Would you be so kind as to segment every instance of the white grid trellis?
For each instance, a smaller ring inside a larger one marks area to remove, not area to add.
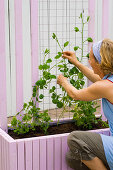
[[[77,26],[81,29],[82,24],[80,19],[79,18],[80,14],[84,9],[84,19],[86,19],[88,15],[88,0],[74,0],[76,1],[70,0],[39,0],[39,5],[38,3],[39,9],[39,47],[40,51],[39,58],[39,64],[41,64],[43,59],[43,52],[46,48],[50,49],[50,53],[47,57],[52,58],[53,62],[51,63],[55,64],[55,62],[59,62],[54,59],[54,57],[60,49],[59,48],[56,43],[56,41],[52,39],[52,33],[56,34],[59,40],[63,46],[64,42],[69,41],[70,43],[66,50],[72,50],[73,52],[73,47],[77,45],[77,46],[81,46],[81,41],[82,41],[80,33],[75,33],[74,28],[76,26]],[[38,106],[40,106],[42,110],[49,109],[49,110],[54,109],[56,109],[56,119],[57,117],[57,111],[56,107],[57,106],[52,103],[49,95],[49,91],[50,87],[48,89],[44,90],[40,90],[40,93],[43,93],[45,97],[44,98],[43,102]],[[56,80],[51,83],[51,86],[55,85],[58,93],[61,93],[59,86],[59,85],[56,84]],[[84,31],[84,40],[88,35],[88,24],[86,24]],[[88,54],[88,45],[87,42],[84,46],[84,54]],[[57,76],[59,73],[56,67],[52,71]],[[81,54],[79,50],[76,54],[78,57],[82,55]],[[87,60],[85,59],[83,60],[84,64],[87,64]],[[68,116],[70,117],[70,113]],[[41,72],[40,75],[41,77]]]

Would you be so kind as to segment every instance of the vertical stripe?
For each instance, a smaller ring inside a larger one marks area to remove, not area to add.
[[[47,140],[47,170],[53,170],[54,169],[53,166],[54,162],[53,149],[54,151],[53,144],[53,137],[49,138]]]
[[[37,139],[33,140],[33,170],[39,170],[39,158],[40,160],[39,151],[39,140],[36,138]]]
[[[97,1],[99,0],[95,0],[95,42],[96,42],[102,39],[102,0]]]
[[[90,17],[90,19],[88,25],[88,36],[92,37],[93,41],[95,41],[95,0],[89,0],[88,3],[88,13]],[[90,50],[91,47],[91,43],[88,44],[88,49]]]
[[[109,26],[109,36],[108,34],[109,38],[113,40],[113,0],[109,0],[109,20],[108,18],[109,24],[108,22]]]
[[[17,159],[18,165],[17,163],[18,169],[19,170],[25,170],[25,151],[24,153],[25,150],[24,145],[24,141],[18,141],[17,146],[17,155],[18,153],[17,157],[18,161]]]
[[[10,52],[9,56],[10,54],[10,58],[11,62],[10,60],[11,66],[10,64],[11,69],[10,67],[11,71],[11,90],[10,88],[11,94],[11,112],[8,112],[8,116],[11,116],[16,114],[16,63],[15,48],[15,17],[14,4],[14,0],[9,0],[9,28],[10,26],[9,33],[9,51],[10,49],[9,53]]]
[[[38,78],[38,1],[31,0],[31,46],[32,62],[32,84],[33,86],[35,82],[36,82]]]
[[[46,149],[47,151],[46,146],[46,138],[41,138],[40,141],[40,147],[39,145],[40,151],[40,163],[39,161],[40,166],[40,170],[46,170],[46,169],[47,165],[46,167],[47,163],[47,159],[46,154],[47,156]]]
[[[103,5],[102,3],[103,7],[102,5],[103,10],[102,15],[102,38],[105,39],[103,38],[108,38],[109,31],[108,30],[109,24],[108,26],[109,22],[109,0],[103,0]]]
[[[18,170],[17,167],[17,151],[16,142],[14,141],[15,142],[10,142],[9,145],[9,170]]]
[[[30,2],[29,0],[25,0],[23,1],[22,2],[22,17],[23,33],[23,38],[22,36],[23,40],[23,90],[24,102],[29,102],[32,94],[32,90],[31,73],[31,47],[30,30]]]
[[[67,170],[67,166],[65,157],[67,152],[67,147],[68,149],[67,144],[67,136],[62,136],[62,168],[60,169],[65,170],[63,169]]]
[[[32,140],[28,140],[30,139],[26,140],[25,141],[25,155],[26,161],[25,159],[26,163],[25,161],[26,166],[26,170],[32,170]]]
[[[61,137],[59,136],[55,138],[54,141],[54,153],[55,151],[54,156],[54,160],[55,158],[54,163],[54,167],[55,165],[54,170],[58,170],[59,169],[60,170],[62,165],[62,160],[61,162],[62,158],[61,152],[62,154],[61,150],[62,152],[61,143]]]
[[[90,19],[88,23],[88,37],[91,37],[93,40],[94,43],[95,39],[95,7],[96,3],[95,5],[95,0],[88,0],[88,14],[90,17]],[[88,52],[90,52],[91,47],[92,43],[88,43]],[[88,86],[91,85],[92,82],[90,80],[86,80],[88,81],[87,84]],[[88,67],[90,67],[89,63],[88,62]]]
[[[7,101],[6,97],[7,99],[6,94],[6,55],[5,51],[6,53],[5,48],[5,15],[4,0],[0,0],[0,127],[6,131],[7,129],[7,112],[6,107],[7,109],[6,101]]]
[[[102,9],[103,9],[102,14],[102,39],[107,38],[108,38],[109,32],[108,27],[109,27],[108,23],[109,25],[109,19],[108,21],[109,13],[109,0],[103,0]],[[104,115],[102,105],[101,103],[101,108],[102,120],[105,121],[107,120],[105,116]]]
[[[10,62],[9,45],[9,6],[8,8],[9,4],[9,1],[7,0],[3,1],[5,2],[5,35],[6,33],[5,40],[6,55],[6,85],[7,91],[6,89],[7,97],[7,113],[11,113],[12,112],[11,107],[11,80],[10,82],[11,78],[11,69],[10,71],[11,67]]]
[[[23,37],[22,28],[22,0],[16,0],[15,3],[15,42],[16,48],[15,46],[16,52],[15,50],[16,56],[16,96],[17,108],[17,112],[21,110],[22,109],[23,101],[23,48],[22,35]]]

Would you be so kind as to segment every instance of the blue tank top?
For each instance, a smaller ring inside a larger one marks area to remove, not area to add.
[[[103,110],[104,114],[108,121],[110,129],[111,136],[107,136],[102,134],[100,134],[101,136],[104,148],[106,159],[110,168],[110,170],[113,170],[113,103],[109,103],[111,102],[109,101],[105,98],[103,98],[102,101]],[[109,81],[113,83],[113,75],[106,75],[103,79],[103,80],[106,79]]]

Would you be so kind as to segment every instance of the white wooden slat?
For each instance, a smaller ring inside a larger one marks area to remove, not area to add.
[[[15,140],[14,142],[10,142],[9,145],[9,170],[18,170],[17,167],[17,146]]]
[[[8,4],[8,0],[3,1],[5,2],[5,35],[6,33],[5,40],[6,54],[6,82],[7,86],[6,84],[7,92],[7,114],[9,113],[10,115],[12,111],[11,102],[11,81],[10,66],[10,61],[9,46],[9,19]]]
[[[54,168],[54,151],[53,138],[51,137],[52,138],[48,138],[47,141],[47,170],[53,170]]]
[[[61,145],[61,137],[59,136],[57,137],[55,137],[54,140],[54,170],[59,170],[57,169],[61,170],[61,165],[62,167],[61,162],[62,164],[61,160],[62,160],[61,154],[62,150]]]
[[[10,55],[11,59],[11,81],[10,79],[11,83],[11,111],[13,112],[9,113],[8,112],[8,116],[11,116],[16,114],[16,63],[15,48],[15,13],[14,4],[14,0],[9,0],[9,7],[10,17],[9,15],[10,19],[10,53],[11,57]]]
[[[39,170],[39,156],[40,158],[39,151],[39,140],[37,139],[35,140],[33,140],[33,170]]]
[[[67,136],[62,136],[62,170],[65,170],[63,169],[67,170],[67,166],[65,158],[65,154],[66,156],[68,146],[67,145]]]
[[[113,0],[109,0],[109,12],[108,10],[109,14],[109,19],[108,17],[109,23],[109,38],[113,40]]]
[[[17,164],[18,168],[16,169],[21,170],[25,170],[25,155],[24,150],[25,152],[24,147],[24,141],[19,141],[17,144],[17,151],[18,157],[17,155],[18,161],[17,159],[18,162],[18,166]]]
[[[32,140],[28,140],[30,139],[26,140],[25,141],[25,170],[32,170]]]
[[[24,65],[23,70],[23,92],[24,102],[29,102],[30,99],[32,94],[32,89],[31,72],[31,40],[30,35],[31,37],[30,24],[30,0],[25,0],[23,1],[22,2],[22,18],[23,40],[23,67]]]
[[[0,170],[2,169],[2,137],[0,133]]]
[[[96,42],[102,39],[102,0],[97,1],[99,0],[95,0],[95,42]]]
[[[40,170],[46,170],[46,163],[47,165],[46,158],[46,153],[47,155],[46,150],[46,138],[41,138],[40,141],[40,145],[39,146],[40,150],[39,154],[40,152],[40,164],[39,162],[40,166]]]

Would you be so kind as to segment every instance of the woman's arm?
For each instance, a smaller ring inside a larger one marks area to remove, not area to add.
[[[106,98],[112,102],[113,102],[113,100],[111,96],[113,95],[113,84],[110,82],[106,80],[104,80],[98,81],[94,83],[88,87],[80,90],[78,90],[69,83],[68,84],[67,77],[66,79],[63,75],[59,75],[57,81],[57,83],[61,85],[65,89],[69,96],[75,100],[88,101],[90,101],[101,98]]]
[[[63,51],[63,56],[62,57],[66,59],[67,59],[79,69],[89,80],[93,82],[99,81],[102,79],[98,76],[100,75],[94,74],[93,70],[90,69],[86,66],[85,66],[77,60],[75,53],[70,51],[65,51],[64,53]]]
[[[85,75],[88,79],[94,83],[94,82],[99,81],[101,80],[100,76],[94,73],[93,70],[89,69],[88,67],[83,65],[82,63],[78,62],[79,63],[74,63],[75,66]]]

